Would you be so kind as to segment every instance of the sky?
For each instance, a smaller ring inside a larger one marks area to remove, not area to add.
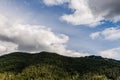
[[[77,57],[93,55],[101,56],[107,58],[111,58],[115,59],[120,60],[120,41],[120,7],[119,9],[120,1],[118,0],[0,0],[0,55],[8,54],[8,53],[21,51],[22,52],[27,52],[34,53],[43,51],[54,52],[59,54],[62,55],[74,57]]]

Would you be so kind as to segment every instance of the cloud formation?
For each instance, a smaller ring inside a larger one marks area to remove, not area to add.
[[[110,28],[106,28],[105,30],[92,33],[90,36],[92,39],[102,39],[111,41],[118,40],[120,39],[120,28],[118,27],[112,27]]]
[[[51,6],[52,5],[60,5],[64,3],[71,1],[69,0],[43,0],[43,2],[47,5]]]
[[[103,51],[102,51],[98,54],[100,55],[107,58],[112,58],[120,60],[120,56],[119,58],[120,54],[119,55],[120,50],[120,47],[111,49]]]
[[[75,52],[71,50],[67,50],[66,47],[66,43],[68,42],[69,38],[69,37],[63,34],[57,34],[53,33],[51,29],[50,28],[39,25],[22,24],[16,23],[9,21],[9,19],[5,16],[1,15],[0,17],[3,17],[1,18],[0,19],[1,23],[0,24],[0,51],[1,55],[7,53],[15,51],[33,52],[38,52],[45,51],[56,52],[62,55],[71,56],[84,56],[89,54],[87,54]]]
[[[89,25],[90,27],[94,27],[98,25],[103,24],[103,20],[108,20],[114,22],[116,22],[120,20],[120,7],[119,9],[120,1],[118,0],[43,0],[43,2],[47,5],[60,5],[66,3],[68,3],[68,8],[72,9],[73,10],[75,11],[71,14],[63,14],[65,15],[61,16],[61,19],[65,21],[74,25]]]

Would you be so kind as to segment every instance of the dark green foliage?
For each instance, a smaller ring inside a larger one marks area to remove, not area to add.
[[[31,54],[25,53],[15,52],[17,53],[14,53],[6,55],[0,57],[0,80],[120,80],[120,62],[112,59],[109,59],[103,58],[99,56],[94,56],[75,58],[67,57],[63,56],[53,53],[43,52],[35,54]]]

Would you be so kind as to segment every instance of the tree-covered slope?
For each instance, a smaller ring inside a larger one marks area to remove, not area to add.
[[[43,52],[34,54],[25,53],[19,52],[15,52],[17,53],[13,53],[6,55],[0,57],[0,80],[120,80],[120,62],[112,59],[108,59],[100,57],[101,56],[92,56],[76,58],[62,56],[54,53]]]

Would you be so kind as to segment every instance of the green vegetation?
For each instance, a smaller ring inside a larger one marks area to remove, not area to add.
[[[43,52],[35,54],[31,54],[25,53],[15,52],[17,53],[14,53],[6,55],[0,57],[0,80],[120,80],[120,62],[112,59],[109,59],[103,58],[99,56],[94,56],[75,58],[67,57],[63,56],[53,53]]]

